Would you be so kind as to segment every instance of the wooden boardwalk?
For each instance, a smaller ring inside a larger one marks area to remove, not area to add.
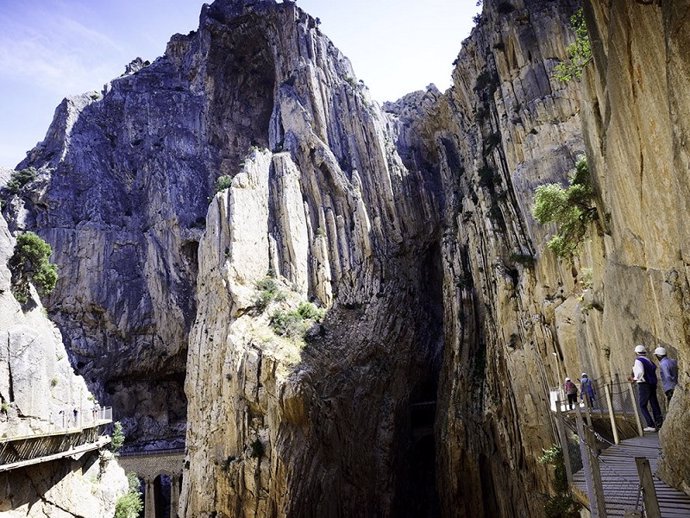
[[[645,433],[645,437],[638,437],[622,441],[619,445],[615,445],[603,450],[599,457],[601,474],[605,497],[607,513],[608,517],[624,517],[626,510],[642,509],[642,499],[639,495],[639,479],[634,457],[645,457],[649,460],[652,472],[656,472],[659,457],[661,452],[657,433]],[[662,518],[690,518],[690,497],[679,491],[670,487],[655,477],[654,484],[658,499]],[[585,478],[582,470],[574,474],[573,480],[575,496],[588,505]]]

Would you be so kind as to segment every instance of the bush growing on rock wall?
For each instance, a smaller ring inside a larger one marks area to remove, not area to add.
[[[554,479],[553,483],[556,494],[548,497],[544,506],[545,514],[546,518],[576,518],[580,516],[579,510],[580,506],[572,497],[569,490],[569,486],[567,478],[562,450],[560,446],[555,445],[548,450],[544,450],[544,454],[539,459],[540,463],[550,465],[554,467]]]
[[[254,305],[259,311],[263,311],[271,302],[278,302],[285,299],[285,293],[281,291],[279,285],[275,279],[271,277],[266,277],[255,284],[258,291],[258,294],[254,301]]]
[[[216,180],[215,193],[217,193],[226,189],[230,187],[232,183],[232,177],[227,175],[222,175]]]
[[[585,156],[580,156],[576,163],[576,169],[570,180],[570,186],[565,189],[557,184],[548,184],[537,187],[532,211],[535,218],[540,224],[555,223],[558,227],[558,231],[546,245],[559,257],[572,257],[585,237],[589,224],[595,219],[596,211],[592,204],[593,191],[590,185],[590,180],[587,162]]]
[[[14,253],[10,259],[8,265],[12,274],[12,293],[19,302],[23,304],[27,302],[30,296],[29,283],[32,282],[36,287],[41,295],[51,294],[58,280],[57,266],[49,261],[52,250],[49,244],[33,232],[25,232],[17,237]]]
[[[125,436],[123,432],[122,425],[119,421],[114,423],[113,432],[111,439],[111,450],[115,453],[119,451],[123,445],[125,440]]]
[[[570,19],[571,27],[576,35],[576,41],[567,47],[566,51],[568,58],[554,67],[553,76],[558,80],[564,82],[568,82],[574,79],[580,79],[585,66],[589,63],[592,57],[591,44],[588,35],[582,8],[580,8]]]
[[[114,518],[137,518],[143,509],[143,504],[139,488],[139,481],[135,473],[130,473],[127,475],[129,486],[128,492],[117,500],[116,503]]]
[[[15,194],[19,193],[22,187],[27,184],[31,181],[35,179],[37,172],[33,167],[28,168],[12,172],[10,179],[7,183],[6,188],[10,193]]]
[[[277,335],[288,337],[303,337],[306,332],[313,324],[321,321],[325,313],[325,309],[317,308],[314,304],[307,302],[302,302],[296,310],[287,311],[281,310],[276,311],[270,318],[270,325],[272,329]]]

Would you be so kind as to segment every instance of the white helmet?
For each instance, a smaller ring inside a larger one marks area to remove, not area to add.
[[[667,355],[666,350],[665,348],[660,346],[655,349],[654,354],[657,356],[665,356]]]
[[[588,377],[587,373],[583,372],[581,375],[581,377]]]
[[[645,346],[643,345],[637,345],[634,350],[636,354],[646,354],[647,351]]]
[[[567,377],[565,379],[566,382],[571,381],[571,378]]]

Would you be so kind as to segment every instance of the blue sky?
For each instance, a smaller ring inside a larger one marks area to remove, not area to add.
[[[136,57],[152,60],[163,53],[168,40],[173,33],[186,33],[197,28],[202,0],[114,0],[110,1],[66,0],[0,0],[0,162],[0,166],[13,167],[24,157],[26,152],[44,137],[55,108],[65,96],[101,88],[104,83],[122,73],[126,64]],[[471,19],[478,9],[474,0],[351,0],[338,2],[331,0],[298,0],[299,6],[322,21],[321,29],[351,60],[357,76],[368,85],[376,100],[393,100],[408,92],[421,89],[432,82],[443,89],[449,86],[452,63],[473,24]]]

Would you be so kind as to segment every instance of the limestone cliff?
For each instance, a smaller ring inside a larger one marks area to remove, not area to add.
[[[451,89],[443,95],[429,90],[420,104],[419,93],[386,107],[403,119],[403,141],[413,148],[410,160],[439,165],[446,200],[442,241],[445,351],[439,391],[439,413],[436,425],[439,493],[443,516],[540,516],[548,484],[547,474],[536,461],[542,450],[554,442],[548,400],[549,386],[559,386],[557,361],[569,368],[583,369],[572,327],[581,290],[577,283],[578,270],[558,263],[552,255],[543,252],[548,229],[535,224],[530,212],[535,186],[544,183],[564,183],[578,153],[585,152],[580,131],[578,86],[562,84],[552,78],[552,69],[565,55],[565,47],[571,39],[568,20],[578,2],[485,2],[479,22],[458,56]]]
[[[314,20],[290,3],[245,5],[217,2],[202,14],[199,32],[189,39],[188,47],[222,33],[213,50],[233,62],[246,54],[248,42],[263,42],[256,67],[272,80],[267,87],[271,116],[264,137],[255,137],[259,145],[233,174],[232,185],[212,200],[199,250],[198,310],[190,341],[186,389],[189,400],[188,466],[180,508],[188,516],[387,516],[411,513],[422,517],[433,505],[433,445],[428,434],[416,438],[411,416],[414,403],[434,399],[442,343],[441,322],[440,258],[436,244],[438,186],[433,175],[423,179],[418,169],[405,168],[396,152],[390,122],[356,79],[347,61],[319,31]],[[324,321],[307,332],[307,337],[279,337],[270,326],[280,313],[306,299],[329,310]],[[274,274],[286,298],[263,307],[257,283]],[[249,95],[244,89],[231,95]]]
[[[87,388],[83,378],[75,375],[70,365],[59,331],[46,317],[45,311],[34,292],[35,305],[20,306],[11,291],[11,278],[7,263],[14,249],[14,240],[8,230],[5,220],[0,216],[0,434],[3,438],[53,432],[77,425],[74,419],[86,422],[91,419],[92,409],[97,403]],[[4,516],[13,517],[107,516],[113,514],[116,498],[127,490],[127,481],[123,471],[108,453],[100,454],[96,451],[84,455],[79,458],[40,464],[36,466],[0,473],[0,511]]]
[[[690,354],[689,315],[690,287],[688,273],[690,257],[687,220],[689,212],[690,189],[688,139],[690,132],[690,96],[688,90],[690,75],[690,2],[667,0],[663,2],[611,2],[593,1],[586,5],[588,27],[593,43],[594,61],[588,75],[584,122],[590,160],[593,165],[600,198],[598,208],[607,230],[595,259],[595,275],[601,282],[600,292],[606,329],[593,344],[593,348],[610,350],[610,363],[625,371],[630,369],[634,344],[642,343],[652,349],[661,344],[679,361],[679,384],[660,435],[665,460],[660,473],[671,483],[690,493],[690,451],[687,447],[690,399],[687,389]]]
[[[20,167],[36,166],[40,175],[5,207],[12,228],[37,228],[53,245],[63,280],[47,303],[64,333],[74,364],[127,421],[127,433],[144,442],[178,443],[187,420],[187,460],[180,512],[193,517],[452,516],[541,516],[549,476],[536,459],[554,440],[548,401],[548,388],[559,385],[562,372],[607,377],[628,372],[634,343],[664,343],[687,362],[683,216],[686,212],[685,98],[670,86],[688,79],[681,2],[665,2],[663,7],[630,3],[592,4],[587,11],[596,51],[595,67],[584,80],[589,99],[582,105],[582,83],[557,83],[551,75],[573,37],[567,23],[578,1],[486,0],[478,24],[457,58],[451,89],[443,94],[433,86],[380,108],[356,78],[348,61],[320,31],[317,22],[291,2],[220,0],[202,10],[198,31],[172,37],[164,56],[149,65],[138,63],[99,92],[69,99],[60,106],[46,138]],[[536,185],[565,181],[577,155],[586,150],[594,176],[599,220],[574,264],[559,261],[543,248],[551,229],[536,225],[529,211]],[[683,388],[674,402],[662,438],[673,449],[682,440],[687,403]],[[688,478],[682,467],[666,463],[666,474],[677,483]],[[327,309],[323,322],[305,318],[299,308]],[[279,327],[296,323],[313,326],[289,333]],[[230,187],[215,193],[220,176]],[[581,106],[587,137],[581,138]]]

